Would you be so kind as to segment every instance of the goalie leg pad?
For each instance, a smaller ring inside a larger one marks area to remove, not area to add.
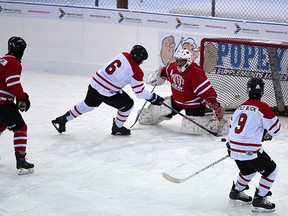
[[[219,122],[212,116],[189,116],[187,117],[191,118],[198,123],[209,130],[215,132],[217,132],[219,124]],[[182,121],[181,129],[180,130],[184,133],[186,133],[196,135],[205,135],[210,134],[204,130],[192,122],[191,122],[185,118],[183,118]]]
[[[228,134],[230,126],[230,120],[225,118],[222,118],[222,119],[219,123],[217,131],[217,136],[223,136]]]
[[[165,118],[165,116],[171,114],[172,112],[170,109],[162,105],[160,106],[158,106],[150,104],[148,107],[148,108],[143,109],[141,113],[140,112],[139,120],[138,120],[140,124],[149,125],[154,125],[158,124],[164,120],[166,120],[170,118]],[[164,103],[171,107],[171,97],[165,97]],[[138,112],[139,114],[139,111]]]

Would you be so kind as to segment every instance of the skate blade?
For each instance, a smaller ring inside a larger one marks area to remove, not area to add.
[[[27,169],[21,168],[22,169],[18,169],[18,175],[24,175],[29,174],[34,172],[34,168]]]
[[[54,123],[52,120],[52,124],[59,133],[61,133],[63,132],[59,130],[61,129],[56,125],[59,123]]]
[[[254,207],[251,211],[255,213],[268,213],[276,211],[275,210],[275,208],[273,209],[267,209],[258,207]]]

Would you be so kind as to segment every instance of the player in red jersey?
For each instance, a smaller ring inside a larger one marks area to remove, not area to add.
[[[102,68],[97,71],[93,77],[89,86],[87,94],[85,99],[73,107],[62,116],[59,117],[52,121],[52,123],[58,132],[61,133],[66,131],[66,122],[71,120],[87,112],[91,111],[96,107],[97,107],[103,102],[110,106],[114,107],[118,110],[116,118],[113,119],[112,134],[115,135],[129,135],[131,134],[130,130],[123,126],[130,114],[133,108],[134,102],[130,97],[123,89],[126,85],[130,84],[136,96],[141,99],[145,99],[155,105],[160,105],[164,99],[154,93],[152,93],[145,88],[143,79],[144,74],[140,67],[144,60],[148,59],[148,54],[145,48],[140,45],[134,45],[130,53],[124,52],[119,54],[110,61]]]
[[[231,125],[228,136],[228,141],[227,145],[229,153],[232,159],[234,159],[240,171],[237,180],[233,185],[229,196],[231,199],[244,201],[245,202],[251,202],[252,198],[244,193],[244,190],[249,189],[248,185],[257,172],[260,173],[261,177],[253,199],[252,205],[257,209],[262,209],[261,211],[275,211],[275,204],[268,201],[267,196],[271,196],[272,194],[270,190],[278,172],[278,168],[276,164],[263,149],[261,141],[271,140],[273,136],[277,136],[280,132],[281,125],[279,120],[267,103],[261,101],[261,98],[264,92],[264,83],[262,79],[258,78],[251,78],[248,82],[247,86],[249,95],[249,99],[238,107],[232,117],[230,125]]]
[[[20,80],[22,69],[21,60],[27,45],[25,41],[21,37],[17,37],[13,36],[8,41],[8,53],[4,57],[0,58],[0,135],[4,130],[8,129],[14,133],[14,147],[16,159],[16,168],[19,169],[19,174],[24,174],[32,172],[34,165],[27,162],[25,158],[26,154],[27,138],[27,126],[20,113],[19,109],[21,112],[26,111],[30,108],[30,102],[28,94],[24,92]],[[13,102],[16,98],[16,103]]]
[[[192,61],[192,57],[191,53],[188,49],[178,50],[175,56],[176,62],[171,63],[157,71],[148,75],[147,82],[152,85],[161,85],[167,80],[169,81],[171,86],[172,96],[165,99],[165,102],[179,112],[185,109],[186,115],[191,116],[207,126],[210,120],[204,117],[206,103],[213,109],[216,118],[219,122],[223,118],[224,112],[224,108],[220,106],[217,100],[217,95],[214,89],[202,68]],[[165,109],[162,105],[160,109],[153,106],[150,107],[142,112],[138,121],[143,124],[156,124],[165,119],[170,119],[178,113]],[[200,129],[195,125],[195,133],[198,133]],[[184,121],[187,122],[186,118]],[[170,114],[166,114],[170,112]]]

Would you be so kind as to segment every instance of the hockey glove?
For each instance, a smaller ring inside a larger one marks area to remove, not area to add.
[[[265,129],[263,133],[262,140],[261,139],[262,143],[264,141],[271,141],[272,140],[272,136],[270,135],[266,129]]]
[[[153,86],[158,85],[158,86],[163,84],[165,82],[165,78],[163,78],[160,76],[162,68],[159,68],[158,70],[150,72],[147,77],[147,81],[146,83],[151,85]]]
[[[214,113],[215,118],[219,121],[221,121],[224,115],[225,111],[225,110],[220,104],[220,102],[219,104],[214,96],[212,96],[207,98],[206,97],[206,101],[213,111]]]
[[[151,99],[147,101],[149,101],[152,105],[157,105],[160,106],[163,102],[164,100],[165,99],[160,96],[154,93],[153,94],[153,95]]]
[[[31,104],[29,99],[29,95],[26,93],[25,92],[25,97],[21,99],[17,99],[16,102],[16,104],[18,108],[21,112],[22,112],[26,111],[25,112],[29,110]]]
[[[218,108],[214,110],[215,115],[218,120],[221,121],[223,118],[225,111],[225,109],[219,104],[218,103]]]

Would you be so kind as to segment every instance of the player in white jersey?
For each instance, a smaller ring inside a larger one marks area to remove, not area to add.
[[[271,196],[272,194],[270,190],[278,172],[278,168],[276,164],[263,149],[261,142],[272,139],[272,136],[278,135],[280,131],[281,125],[277,116],[273,112],[269,105],[261,101],[261,98],[264,92],[264,83],[262,79],[258,78],[251,78],[247,84],[249,99],[238,107],[232,116],[229,130],[227,147],[231,158],[234,159],[240,171],[237,180],[233,185],[229,195],[231,199],[244,201],[245,202],[251,202],[253,198],[244,193],[244,190],[249,189],[248,185],[251,180],[256,174],[258,172],[261,176],[258,187],[256,189],[252,204],[256,209],[260,209],[264,211],[275,211],[275,204],[268,201],[267,196]]]
[[[144,60],[148,59],[148,54],[145,48],[140,45],[134,45],[130,53],[124,52],[119,54],[115,57],[102,68],[97,71],[93,77],[87,91],[86,98],[82,101],[74,106],[62,116],[59,117],[52,121],[52,123],[58,132],[61,133],[66,131],[66,123],[71,120],[87,112],[91,111],[96,107],[97,107],[103,102],[110,106],[118,109],[117,116],[113,119],[112,134],[115,135],[129,135],[131,134],[130,130],[123,126],[133,108],[134,102],[132,99],[123,89],[126,85],[130,84],[134,93],[138,98],[146,100],[155,105],[161,105],[164,99],[156,94],[149,91],[145,88],[143,79],[144,74],[140,67]]]

